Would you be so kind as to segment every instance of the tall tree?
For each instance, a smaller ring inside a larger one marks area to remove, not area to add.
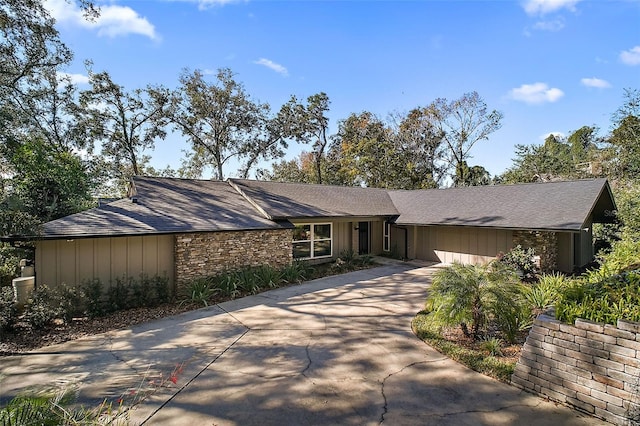
[[[113,177],[120,182],[127,182],[131,176],[142,174],[149,157],[144,155],[145,150],[153,149],[156,140],[166,138],[166,112],[170,94],[167,89],[149,86],[145,89],[137,89],[127,92],[124,87],[115,83],[107,71],[95,73],[90,70],[89,74],[91,89],[82,92],[80,96],[80,107],[77,114],[86,138],[99,142],[101,147],[101,154],[108,163]]]
[[[317,183],[323,183],[322,165],[326,149],[329,143],[328,129],[329,119],[326,114],[329,109],[330,101],[328,97],[323,91],[319,93],[309,96],[305,105],[294,96],[285,105],[281,111],[288,124],[286,136],[295,140],[300,143],[308,144],[312,144],[312,152],[314,159],[317,178]]]
[[[338,134],[333,138],[331,151],[336,153],[340,163],[340,170],[348,182],[353,185],[384,188],[393,186],[393,175],[401,165],[395,164],[398,157],[391,142],[389,135],[389,130],[382,121],[369,112],[364,112],[359,114],[351,114],[347,119],[340,122]]]
[[[625,89],[624,94],[624,102],[613,115],[612,119],[613,129],[609,142],[615,152],[616,158],[614,169],[615,177],[631,179],[637,179],[640,175],[640,90],[636,89]]]
[[[436,127],[424,109],[415,108],[405,116],[395,115],[391,117],[395,127],[394,136],[395,144],[401,155],[402,161],[405,165],[405,182],[399,185],[400,188],[407,189],[434,188],[440,186],[446,173],[446,166],[443,135],[441,130]]]
[[[215,179],[224,179],[224,167],[230,159],[248,160],[245,170],[254,165],[256,159],[260,157],[267,159],[280,156],[281,152],[267,141],[269,137],[266,133],[266,127],[269,117],[269,106],[252,100],[241,83],[236,82],[231,69],[220,69],[216,75],[217,81],[214,85],[207,82],[203,73],[197,70],[191,73],[185,70],[180,78],[181,87],[172,95],[169,113],[170,121],[188,139],[192,146],[192,150],[186,158],[186,166],[194,174],[201,174],[205,167],[212,166]]]
[[[471,149],[479,140],[488,140],[490,134],[501,128],[503,114],[496,110],[488,111],[487,105],[476,91],[464,94],[459,98],[449,102],[443,98],[437,99],[424,109],[424,113],[429,119],[433,125],[442,135],[448,149],[447,155],[450,166],[453,170],[452,174],[455,186],[459,183],[456,177],[462,174],[460,170],[463,166],[463,162],[469,158]]]

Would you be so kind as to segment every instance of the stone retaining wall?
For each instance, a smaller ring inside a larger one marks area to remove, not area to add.
[[[617,327],[578,319],[574,326],[562,323],[547,315],[541,315],[535,320],[511,379],[513,384],[526,390],[538,393],[558,402],[572,406],[588,413],[616,424],[640,424],[640,402],[638,391],[640,376],[640,323],[618,321]]]
[[[282,230],[268,230],[175,234],[175,276],[178,294],[190,280],[201,277],[215,275],[225,271],[238,269],[249,266],[259,266],[265,264],[278,268],[288,265],[292,262],[292,231],[288,229]]]

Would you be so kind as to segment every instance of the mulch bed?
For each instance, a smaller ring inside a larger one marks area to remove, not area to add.
[[[442,331],[442,337],[465,348],[475,350],[482,351],[482,340],[473,340],[473,338],[464,336],[461,327],[453,327]],[[499,358],[508,362],[517,362],[520,356],[524,342],[526,339],[527,333],[522,332],[517,336],[514,343],[510,344],[504,344],[501,348],[502,356]]]
[[[24,322],[18,322],[12,330],[0,336],[0,356],[7,356],[19,354],[43,347],[109,331],[125,328],[134,325],[170,316],[203,307],[194,303],[177,303],[173,302],[154,307],[137,308],[115,312],[102,317],[92,319],[86,318],[77,318],[68,324],[57,322],[52,326],[34,329]]]

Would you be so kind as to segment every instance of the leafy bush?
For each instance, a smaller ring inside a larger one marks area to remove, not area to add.
[[[548,307],[557,301],[560,293],[568,285],[568,280],[566,276],[560,273],[554,273],[550,274],[543,274],[539,277],[538,282],[523,286],[524,292],[524,297],[532,314],[532,317],[535,317],[544,311]]]
[[[129,280],[131,299],[131,307],[153,307],[157,300],[152,280],[145,274],[141,274],[139,280]]]
[[[84,281],[81,287],[86,297],[86,312],[89,317],[94,318],[102,316],[105,312],[104,305],[102,298],[103,290],[103,284],[100,279],[96,279]]]
[[[511,267],[515,270],[520,272],[524,278],[531,279],[534,277],[537,270],[536,265],[534,261],[535,251],[533,248],[524,249],[520,244],[505,253],[498,256],[500,262]]]
[[[14,299],[14,294],[12,286],[4,286],[0,288],[0,336],[3,332],[12,328],[17,319],[17,311]]]
[[[439,270],[434,276],[426,306],[427,310],[431,311],[431,317],[434,323],[447,326],[460,325],[465,335],[477,339],[491,321],[495,323],[507,338],[511,341],[525,320],[523,305],[522,286],[512,270],[499,262],[492,262],[486,265],[467,265],[456,263],[449,267]]]
[[[307,269],[306,264],[300,261],[295,261],[289,265],[284,268],[281,273],[282,274],[282,278],[286,283],[293,284],[299,283],[307,279],[308,270]]]
[[[169,278],[165,275],[161,276],[155,275],[152,279],[156,297],[156,301],[158,304],[167,303],[171,301],[172,297],[169,284]]]
[[[59,297],[54,290],[45,285],[40,285],[34,289],[28,302],[25,308],[24,316],[26,321],[34,328],[40,328],[51,324],[53,320],[64,316],[64,312],[59,303]]]
[[[0,287],[9,286],[11,285],[13,279],[20,276],[20,268],[19,263],[21,259],[28,258],[31,253],[24,249],[12,247],[6,243],[0,243]]]
[[[82,288],[70,286],[63,283],[53,293],[53,297],[52,302],[58,305],[61,318],[67,323],[71,321],[74,317],[84,316],[86,312],[87,302],[87,298]]]
[[[198,303],[202,303],[206,307],[215,294],[221,290],[215,287],[213,279],[208,277],[193,279],[189,284],[187,290],[187,300]]]
[[[359,257],[359,259],[360,263],[364,266],[372,265],[373,263],[373,257],[370,255],[363,255]]]
[[[282,272],[268,265],[263,265],[254,269],[254,274],[258,283],[259,287],[264,288],[275,288],[279,286],[283,279],[283,275]]]
[[[562,291],[556,304],[556,318],[571,324],[578,318],[616,325],[618,318],[630,321],[640,321],[640,269],[609,276],[599,282],[592,282],[587,278],[571,281]]]
[[[238,289],[239,289],[243,292],[251,294],[257,294],[260,290],[260,285],[256,276],[254,272],[253,268],[243,268],[233,273],[234,278],[237,284]]]
[[[595,278],[597,280],[611,276],[619,273],[626,269],[634,269],[640,266],[640,242],[627,238],[613,243],[611,251],[602,255],[599,259],[600,267],[597,273],[600,276]]]
[[[238,287],[237,283],[233,274],[223,274],[215,278],[215,286],[221,293],[225,297],[232,300],[239,296],[241,292]]]
[[[106,292],[107,297],[106,306],[106,312],[114,312],[120,310],[128,309],[132,305],[129,294],[130,294],[128,282],[125,277],[121,278],[118,277],[111,285]]]
[[[481,348],[486,351],[492,356],[503,356],[502,349],[501,351],[503,342],[500,338],[492,337],[483,339],[481,344]]]
[[[82,407],[72,407],[78,395],[74,389],[63,389],[55,392],[49,391],[16,396],[4,407],[0,409],[0,424],[8,426],[39,425],[46,426],[69,425],[100,425],[107,424],[120,425],[129,424],[124,408],[120,406],[113,408],[111,404],[105,401],[93,409],[86,409]]]

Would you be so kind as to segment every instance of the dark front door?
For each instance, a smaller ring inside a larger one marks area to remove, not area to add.
[[[369,254],[369,222],[359,222],[358,227],[359,243],[359,247],[358,254],[360,255]]]

